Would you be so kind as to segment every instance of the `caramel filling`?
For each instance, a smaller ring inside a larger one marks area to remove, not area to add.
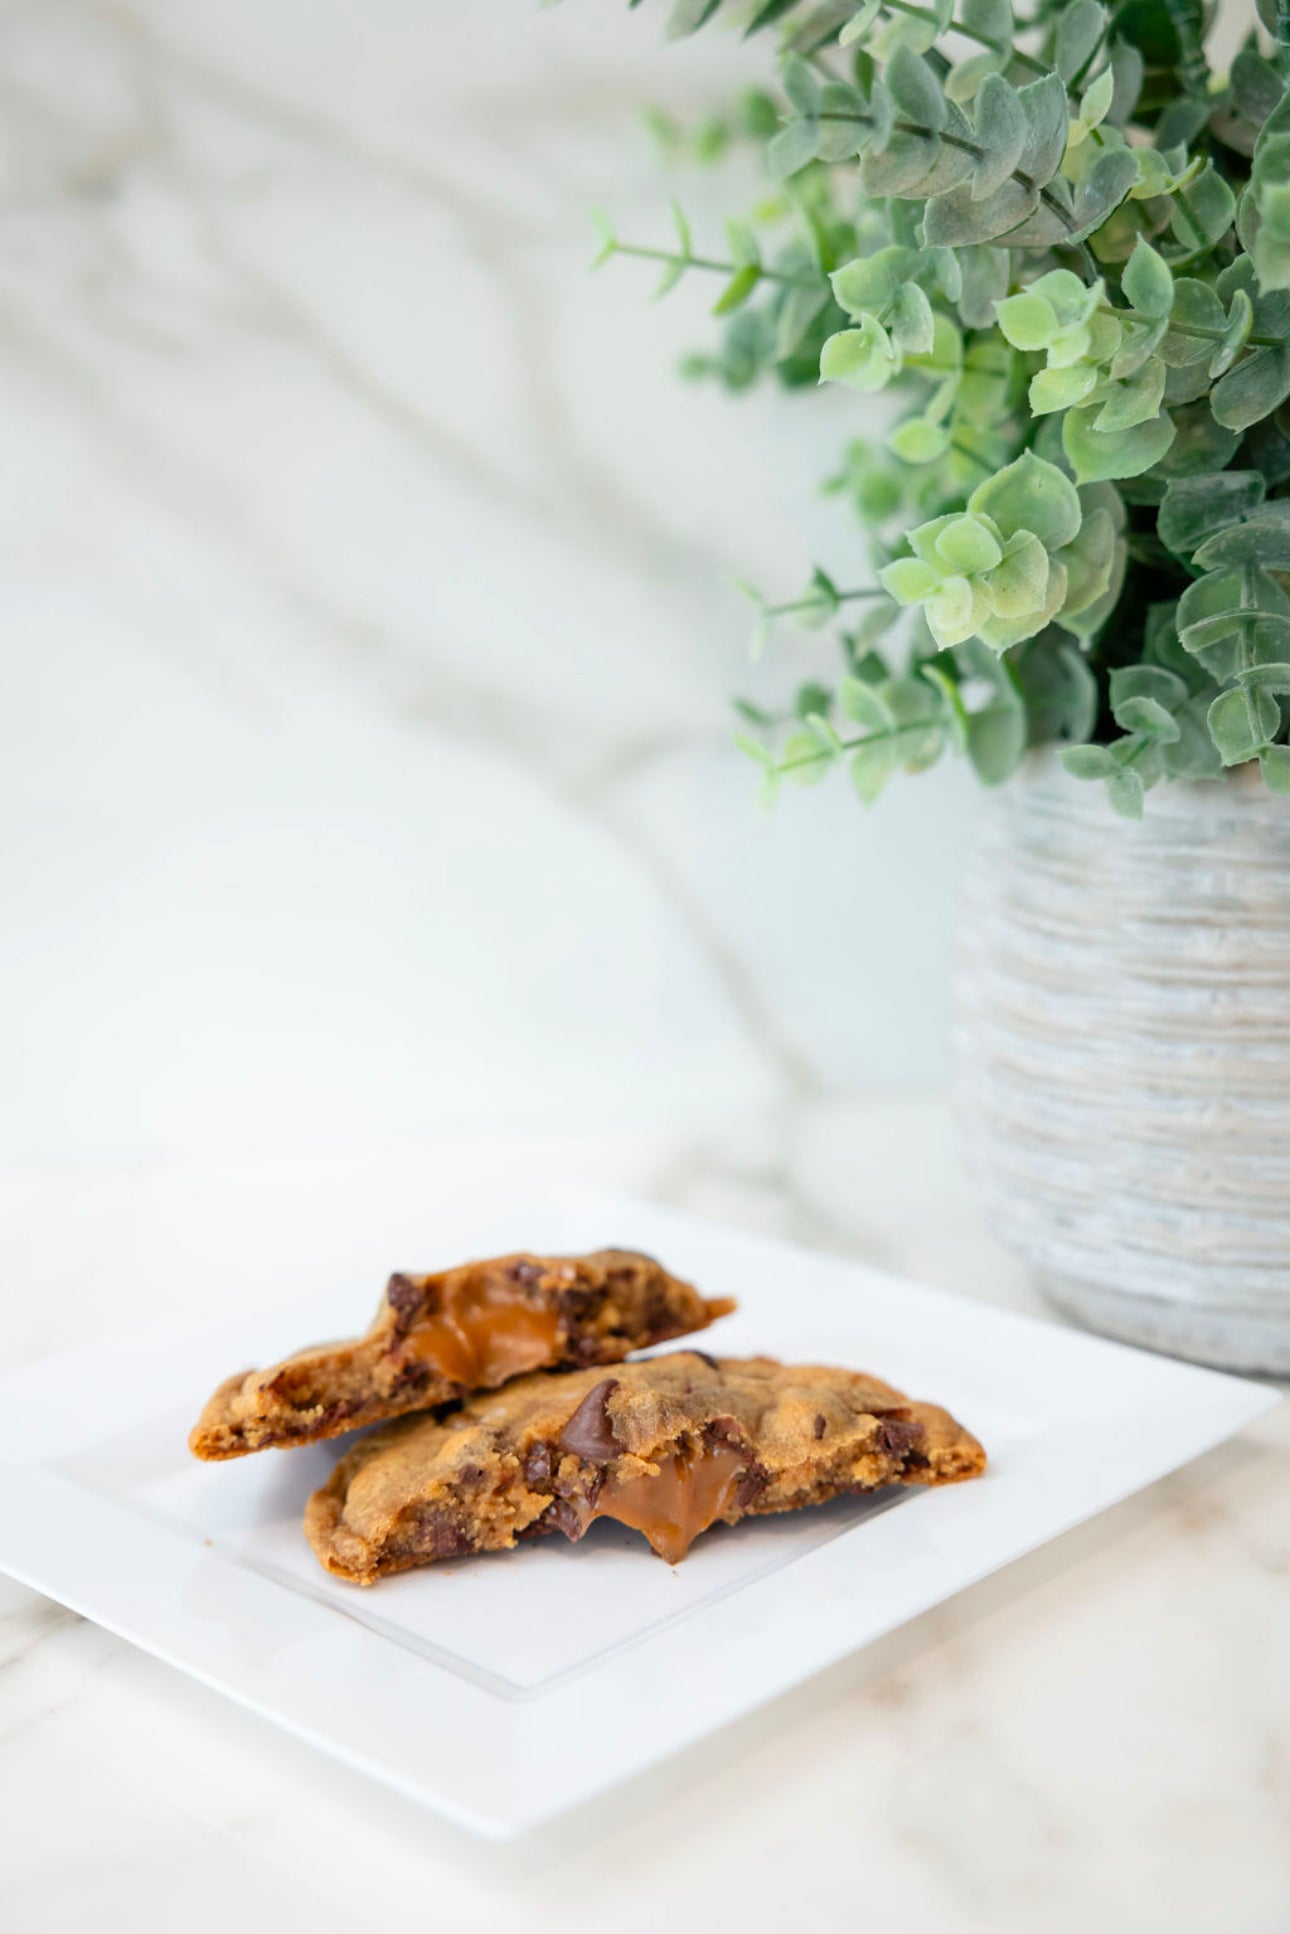
[[[727,1446],[716,1446],[699,1454],[676,1452],[663,1459],[657,1474],[607,1480],[597,1499],[592,1516],[609,1517],[643,1533],[657,1554],[671,1565],[683,1560],[695,1538],[733,1506],[747,1466],[747,1458]]]
[[[450,1380],[471,1387],[495,1386],[519,1374],[551,1363],[555,1352],[559,1319],[557,1310],[502,1299],[441,1309],[414,1322],[404,1341],[405,1352]]]

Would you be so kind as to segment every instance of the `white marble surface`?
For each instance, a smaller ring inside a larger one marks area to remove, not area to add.
[[[898,1920],[960,1934],[1216,1934],[1284,1934],[1290,1884],[1290,1406],[1244,1436],[699,1747],[524,1842],[499,1850],[456,1832],[33,1594],[0,1581],[0,1917],[6,1934],[226,1934],[229,1926],[407,1928],[486,1934],[641,1934],[659,1927],[846,1930]],[[289,1244],[296,1219],[352,1242],[345,1195],[406,1197],[408,1175],[424,1175],[427,1200],[487,1171],[506,1182],[572,1167],[744,1224],[894,1264],[961,1291],[1029,1308],[1025,1287],[979,1225],[962,1179],[945,1110],[924,1102],[820,1105],[703,1128],[544,1138],[458,1135],[366,1154],[199,1165],[58,1165],[9,1172],[0,1186],[0,1279],[12,1285],[2,1353],[15,1360],[130,1323],[217,1295],[242,1245]],[[95,1295],[95,1264],[109,1251],[125,1293],[107,1309]]]
[[[0,603],[8,675],[0,732],[0,1060],[7,1092],[0,1155],[137,1154],[345,1142],[549,1115],[642,1123],[857,1085],[940,1079],[952,886],[972,789],[961,771],[931,775],[867,816],[841,786],[757,816],[751,768],[730,748],[730,691],[785,688],[820,662],[821,641],[791,636],[758,674],[746,665],[747,610],[724,581],[733,572],[792,597],[817,556],[853,583],[862,555],[850,514],[815,490],[870,406],[854,396],[742,398],[677,381],[679,354],[710,339],[707,283],[651,305],[652,272],[636,262],[588,275],[597,202],[637,234],[661,237],[674,188],[709,241],[749,187],[724,174],[669,178],[640,120],[646,102],[696,111],[724,98],[753,63],[727,35],[664,48],[659,10],[591,0],[540,10],[532,0],[377,0],[358,8],[301,0],[13,0],[0,6]]]

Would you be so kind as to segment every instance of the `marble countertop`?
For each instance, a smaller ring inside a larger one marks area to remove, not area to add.
[[[408,1927],[488,1934],[600,1934],[603,1928],[846,1929],[895,1919],[956,1934],[1147,1934],[1285,1934],[1290,1868],[1290,1405],[1241,1437],[707,1742],[526,1840],[501,1849],[471,1840],[35,1594],[0,1581],[0,1916],[7,1934],[223,1933],[246,1920],[280,1929]],[[490,1174],[499,1184],[573,1169],[744,1225],[878,1261],[970,1295],[1033,1309],[1023,1276],[979,1224],[940,1102],[892,1098],[595,1136],[454,1135],[367,1153],[204,1164],[38,1165],[0,1175],[0,1278],[11,1284],[2,1354],[15,1362],[216,1294],[232,1243],[257,1242],[257,1203],[324,1217],[357,1177],[367,1192],[424,1173],[428,1192]],[[95,1262],[111,1249],[114,1281],[137,1284],[107,1307],[95,1294]]]

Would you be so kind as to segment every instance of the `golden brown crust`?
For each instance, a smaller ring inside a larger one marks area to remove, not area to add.
[[[832,1367],[783,1365],[769,1358],[715,1360],[700,1352],[682,1351],[619,1366],[607,1377],[597,1368],[522,1377],[497,1393],[478,1395],[449,1416],[406,1419],[357,1442],[306,1508],[305,1530],[322,1565],[339,1576],[365,1585],[388,1573],[464,1553],[511,1548],[518,1539],[554,1529],[576,1539],[595,1516],[606,1513],[634,1523],[613,1500],[642,1495],[638,1480],[689,1474],[706,1459],[729,1475],[708,1522],[795,1509],[850,1492],[897,1484],[943,1484],[979,1475],[987,1461],[979,1442],[942,1409],[913,1401],[871,1376]],[[676,1549],[696,1533],[692,1521]]]
[[[188,1440],[194,1455],[207,1460],[232,1458],[260,1449],[304,1444],[456,1400],[471,1389],[496,1387],[510,1374],[498,1353],[481,1352],[477,1333],[483,1317],[521,1328],[510,1341],[511,1359],[522,1370],[617,1363],[632,1350],[700,1330],[735,1306],[728,1299],[708,1300],[646,1255],[605,1249],[582,1257],[505,1256],[433,1275],[391,1277],[370,1330],[357,1339],[307,1348],[266,1369],[241,1372],[219,1384]]]

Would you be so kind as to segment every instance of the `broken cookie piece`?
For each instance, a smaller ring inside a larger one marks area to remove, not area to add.
[[[266,1448],[307,1444],[364,1425],[445,1404],[472,1390],[492,1389],[532,1369],[616,1363],[635,1349],[702,1329],[735,1307],[730,1299],[708,1300],[646,1255],[611,1249],[579,1257],[547,1258],[523,1253],[470,1264],[438,1274],[392,1276],[370,1330],[358,1339],[308,1348],[267,1369],[241,1372],[219,1385],[188,1440],[193,1453],[202,1459],[225,1459]]]
[[[357,1584],[441,1558],[511,1548],[518,1540],[556,1531],[576,1541],[597,1518],[611,1518],[638,1530],[668,1563],[681,1562],[696,1537],[715,1522],[791,1510],[892,1484],[940,1484],[977,1476],[986,1466],[982,1446],[952,1417],[862,1373],[828,1367],[785,1365],[769,1358],[717,1360],[692,1350],[620,1365],[608,1377],[594,1369],[523,1377],[496,1394],[477,1396],[448,1417],[408,1419],[372,1434],[349,1452],[306,1508],[305,1531],[324,1568]]]

